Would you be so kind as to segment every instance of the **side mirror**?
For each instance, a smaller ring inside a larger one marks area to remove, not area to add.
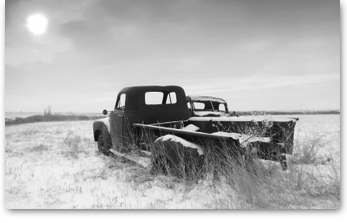
[[[102,112],[102,114],[107,115],[108,112],[105,108]]]

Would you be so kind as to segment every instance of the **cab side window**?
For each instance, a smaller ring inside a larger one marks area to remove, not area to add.
[[[118,110],[124,110],[125,106],[126,98],[126,94],[124,93],[120,95],[119,100],[117,104],[115,109]]]
[[[226,112],[226,108],[224,104],[219,104],[219,108],[218,109],[219,111],[223,111]]]

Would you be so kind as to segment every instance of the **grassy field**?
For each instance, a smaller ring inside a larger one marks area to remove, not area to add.
[[[112,209],[151,208],[161,209],[212,208],[244,209],[265,208],[305,209],[310,208],[330,208],[335,209],[340,207],[340,115],[302,115],[297,125],[295,136],[294,154],[289,160],[289,167],[287,171],[283,171],[278,163],[261,161],[256,163],[258,170],[256,175],[241,169],[229,176],[212,179],[208,176],[196,183],[171,176],[154,175],[148,170],[120,159],[104,156],[97,151],[92,132],[92,121],[56,122],[47,122],[24,124],[5,127],[5,208],[11,208],[31,209],[61,208],[66,209],[75,208]]]
[[[6,118],[5,119],[5,126],[15,125],[31,123],[42,122],[49,122],[68,121],[77,121],[94,120],[102,118],[104,118],[104,116],[98,115],[94,116],[86,115],[82,115],[64,114],[62,115],[57,114],[53,115],[37,115],[24,117]]]

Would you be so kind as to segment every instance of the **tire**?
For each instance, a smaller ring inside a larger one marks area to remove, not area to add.
[[[111,147],[112,149],[112,144],[110,138],[110,137],[107,130],[105,126],[103,126],[102,132],[98,137],[98,151],[104,154],[104,155],[109,156],[111,152],[110,151]]]

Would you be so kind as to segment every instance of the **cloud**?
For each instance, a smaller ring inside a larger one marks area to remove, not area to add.
[[[37,63],[41,62],[48,63],[53,62],[57,54],[65,52],[69,50],[71,46],[71,42],[65,38],[53,37],[48,37],[47,39],[37,39],[40,37],[33,37],[31,36],[27,38],[38,38],[28,44],[18,43],[17,44],[13,43],[7,45],[6,50],[5,63],[9,65],[14,66],[30,63]],[[45,36],[41,37],[45,38]]]
[[[269,48],[271,48],[275,42],[273,39],[262,39],[264,40],[258,39],[256,39],[254,40],[248,44],[243,48],[244,50],[250,52],[248,53],[253,53],[257,52],[262,51],[262,52]]]
[[[278,92],[282,88],[289,87],[293,89],[298,88],[307,88],[321,86],[319,87],[325,86],[330,84],[334,85],[338,85],[340,82],[340,78],[338,74],[318,75],[312,75],[300,76],[279,76],[268,77],[265,75],[261,75],[249,77],[230,79],[213,79],[213,85],[209,84],[212,80],[207,80],[205,84],[193,85],[186,85],[186,87],[189,91],[198,93],[199,92],[211,93],[222,92],[250,91],[255,93],[258,91],[270,89],[274,92]]]

